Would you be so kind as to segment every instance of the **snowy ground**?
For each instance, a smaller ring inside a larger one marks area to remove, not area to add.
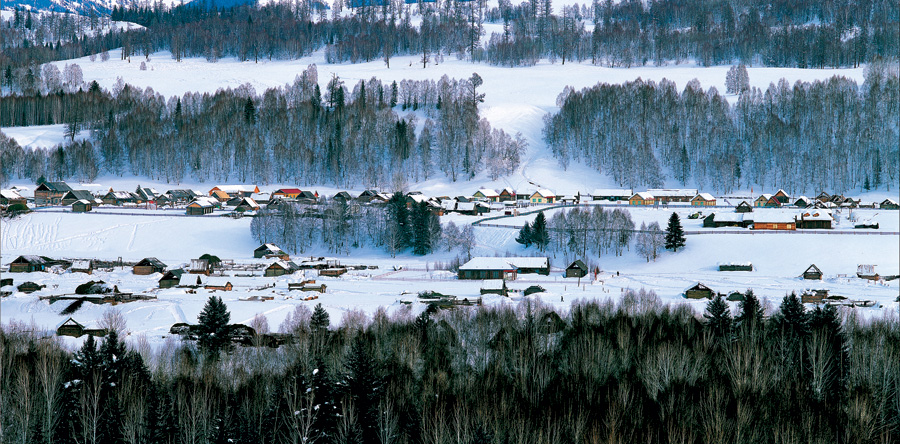
[[[45,149],[69,142],[65,134],[67,125],[63,124],[57,124],[53,125],[46,125],[22,127],[5,127],[0,130],[8,137],[15,140],[18,144],[24,148]],[[80,130],[75,137],[75,141],[81,141],[90,138],[90,130]]]
[[[900,281],[873,283],[854,277],[857,264],[876,264],[879,272],[888,276],[900,271],[900,243],[897,236],[834,234],[741,234],[708,234],[689,236],[686,250],[677,253],[665,252],[657,261],[649,263],[630,251],[620,258],[610,255],[588,259],[602,270],[596,281],[563,278],[561,270],[568,262],[560,257],[550,257],[554,269],[550,276],[523,275],[509,287],[522,290],[536,283],[548,290],[537,297],[563,311],[576,299],[618,300],[625,289],[652,289],[667,303],[688,304],[701,312],[706,301],[686,301],[681,295],[685,288],[699,281],[720,292],[751,289],[775,306],[786,292],[823,287],[840,296],[877,301],[878,307],[853,309],[865,318],[896,312]],[[178,267],[206,252],[246,265],[270,262],[251,258],[256,245],[249,233],[249,218],[235,220],[223,217],[181,217],[156,213],[144,216],[50,213],[39,212],[0,224],[0,262],[4,267],[19,254],[40,254],[60,258],[87,258],[136,260],[153,255],[171,267]],[[436,262],[449,262],[457,253],[439,252],[422,258],[404,254],[393,259],[379,250],[356,250],[348,257],[338,257],[342,263],[378,266],[372,270],[353,271],[339,278],[317,277],[314,271],[278,278],[230,276],[234,292],[214,292],[227,302],[234,322],[247,323],[255,314],[263,313],[274,330],[297,305],[324,304],[336,325],[350,310],[361,310],[370,315],[382,305],[390,311],[404,310],[419,291],[434,290],[464,298],[478,297],[481,281],[458,281],[451,272],[433,270]],[[13,278],[16,285],[30,280],[48,287],[31,295],[17,293],[0,301],[0,323],[28,322],[50,330],[69,317],[58,314],[70,303],[40,301],[37,297],[72,293],[77,285],[94,278],[118,285],[120,290],[156,296],[158,300],[120,304],[133,337],[145,336],[154,343],[163,342],[173,322],[194,322],[210,292],[202,289],[191,295],[183,289],[157,290],[158,275],[134,276],[128,268],[88,275],[76,273],[2,274]],[[476,255],[536,254],[515,243],[516,229],[476,228]],[[287,283],[306,277],[328,285],[328,291],[317,300],[303,301],[304,293],[287,291]],[[86,304],[71,317],[88,325],[94,323],[109,306]],[[857,209],[882,222],[882,231],[898,230],[898,213]],[[664,221],[671,212],[667,210],[631,209],[636,222]],[[717,272],[717,262],[753,262],[753,272]],[[805,281],[797,277],[813,262],[826,274],[823,281]],[[486,296],[485,304],[517,303],[520,297]],[[474,221],[472,217],[454,216],[443,219],[462,223]],[[272,301],[246,301],[251,296],[274,296]],[[686,230],[696,229],[697,220],[685,220]],[[522,217],[502,221],[511,225],[524,222]],[[410,308],[417,313],[425,306],[414,302]],[[312,251],[309,255],[328,255],[323,251]],[[255,289],[268,284],[275,288]],[[679,209],[684,216],[689,209]]]

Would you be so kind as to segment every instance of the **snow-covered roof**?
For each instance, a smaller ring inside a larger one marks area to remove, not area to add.
[[[756,200],[761,200],[759,199],[768,200],[772,198],[772,194],[768,194],[764,193],[765,194],[761,194]]]
[[[890,198],[888,198],[881,202],[882,205],[886,204],[890,204],[897,205],[897,202],[894,200]]]
[[[196,204],[201,207],[212,207],[216,205],[218,201],[212,198],[208,197],[196,197],[189,205]]]
[[[476,203],[474,202],[458,202],[456,208],[457,211],[473,211],[475,208]]]
[[[247,193],[254,193],[258,192],[258,188],[254,185],[220,185],[213,188],[213,190],[217,189],[229,194],[242,192]]]
[[[539,189],[533,194],[537,194],[545,198],[555,197],[555,193],[547,189]]]
[[[441,208],[442,208],[449,211],[455,210],[457,207],[457,201],[453,199],[446,199],[442,201],[441,202]]]
[[[242,199],[241,204],[247,204],[248,206],[255,207],[259,208],[259,204],[253,199],[249,197],[246,197]]]
[[[424,202],[428,201],[428,197],[421,194],[412,194],[407,196],[410,199],[417,203]]]
[[[646,191],[654,196],[659,197],[692,197],[698,194],[698,189],[649,189]]]
[[[486,197],[499,197],[499,193],[496,190],[483,188],[478,190],[475,194],[479,193]]]
[[[715,199],[711,194],[707,193],[699,193],[692,199],[699,199],[697,198],[707,201],[714,201]]]
[[[267,250],[271,252],[282,252],[283,250],[279,247],[276,245],[272,243],[266,243],[262,245],[263,246],[257,248],[256,250]]]
[[[505,282],[501,279],[493,279],[491,280],[486,280],[482,281],[481,289],[486,290],[501,290],[505,287]]]
[[[179,280],[178,286],[187,287],[193,286],[204,285],[208,281],[208,277],[206,275],[198,274],[192,274],[186,273],[182,274]]]
[[[591,194],[591,196],[597,196],[622,197],[627,198],[633,195],[629,189],[595,189]]]
[[[722,266],[752,266],[752,263],[749,261],[744,261],[742,262],[718,262],[717,265]]]
[[[821,209],[816,210],[808,211],[801,212],[801,216],[803,220],[812,221],[819,220],[824,221],[833,220],[831,213],[827,210]]]
[[[795,222],[795,215],[792,213],[777,212],[773,211],[766,212],[760,212],[754,216],[754,223],[791,223]]]
[[[649,192],[637,192],[639,193],[635,193],[632,197],[637,197],[643,200],[651,200],[655,199],[655,196]]]
[[[134,199],[134,195],[130,192],[126,191],[110,191],[107,195],[107,196],[111,196],[115,199],[122,200]]]
[[[0,196],[7,199],[22,199],[23,197],[15,190],[10,189],[6,189],[4,190],[0,190]]]
[[[513,258],[495,257],[475,257],[458,268],[461,270],[514,270],[518,268],[509,261]]]
[[[84,205],[88,205],[94,203],[91,201],[89,201],[85,199],[80,199],[75,202],[76,203],[82,204]]]
[[[91,267],[91,261],[89,260],[77,260],[72,263],[71,269],[82,270],[90,269]]]
[[[745,213],[740,213],[726,212],[724,213],[714,213],[714,219],[712,220],[723,222],[740,222],[744,220]]]

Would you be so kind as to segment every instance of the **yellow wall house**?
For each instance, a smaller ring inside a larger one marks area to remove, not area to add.
[[[554,203],[556,200],[556,195],[551,191],[545,189],[541,189],[532,194],[530,198],[531,203],[538,203],[543,204]]]
[[[655,202],[655,198],[652,194],[645,192],[640,192],[633,195],[629,200],[629,205],[653,205]]]
[[[700,193],[693,198],[692,197],[691,204],[693,206],[716,206],[716,200],[711,194],[707,193]]]

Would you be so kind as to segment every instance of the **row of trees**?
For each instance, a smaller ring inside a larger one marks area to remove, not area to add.
[[[511,136],[479,118],[478,107],[484,96],[478,89],[482,81],[476,73],[470,79],[411,82],[384,84],[376,79],[360,81],[350,90],[339,77],[332,77],[321,92],[315,65],[308,67],[291,84],[257,94],[249,85],[207,93],[187,93],[181,97],[165,98],[149,89],[143,91],[120,82],[109,93],[93,83],[84,91],[39,96],[10,95],[0,103],[0,126],[65,124],[73,128],[91,128],[92,136],[89,152],[76,154],[74,144],[47,151],[25,151],[6,138],[0,145],[0,155],[4,160],[0,182],[14,177],[64,179],[72,177],[91,179],[98,173],[147,176],[177,184],[183,179],[272,183],[359,185],[376,188],[410,180],[419,181],[442,173],[452,180],[467,179],[484,170],[493,177],[511,173],[518,165],[526,144],[520,135]],[[400,118],[394,108],[409,105],[415,112]]]
[[[844,443],[897,442],[900,425],[900,325],[895,316],[862,322],[829,306],[807,310],[795,295],[788,295],[774,311],[748,292],[735,311],[719,298],[710,302],[702,319],[686,306],[662,305],[654,293],[641,290],[626,292],[618,303],[580,302],[561,314],[529,298],[516,306],[482,307],[416,315],[402,308],[391,315],[380,309],[372,318],[350,309],[333,329],[326,310],[299,305],[280,328],[294,340],[281,348],[237,348],[225,353],[201,353],[192,342],[172,339],[154,348],[139,340],[124,345],[115,332],[102,340],[99,349],[90,337],[76,354],[68,351],[56,340],[41,338],[27,326],[6,325],[0,333],[0,418],[3,444],[50,443],[359,443],[368,444],[436,442],[493,443],[523,442]],[[253,323],[264,333],[266,322],[261,314]]]
[[[749,2],[715,2],[674,0],[616,2],[596,0],[591,4],[563,6],[557,15],[550,0],[530,0],[517,5],[505,0],[489,10],[484,0],[410,3],[400,0],[348,1],[352,14],[342,14],[343,3],[335,1],[329,14],[321,2],[306,0],[295,2],[272,2],[262,6],[243,5],[219,9],[203,1],[169,8],[160,3],[150,7],[114,8],[111,19],[137,22],[147,28],[130,31],[97,32],[109,19],[95,15],[71,18],[68,14],[33,14],[21,8],[0,25],[0,71],[36,69],[42,63],[102,53],[121,46],[123,59],[167,49],[177,61],[185,57],[204,57],[212,63],[223,57],[236,57],[242,61],[300,58],[324,47],[328,62],[363,62],[381,59],[389,66],[394,55],[420,54],[422,67],[441,61],[445,55],[508,66],[531,65],[544,57],[554,61],[586,60],[610,66],[661,65],[693,59],[704,65],[731,63],[763,64],[771,66],[824,67],[855,66],[885,58],[895,59],[900,47],[897,24],[900,12],[896,2],[853,0],[837,6],[831,1],[792,2],[789,6],[756,0]],[[503,24],[503,30],[481,43],[485,20]]]
[[[425,255],[446,245],[449,249],[466,246],[455,227],[445,236],[438,217],[433,214],[425,201],[407,207],[406,197],[397,191],[386,205],[362,205],[341,200],[335,200],[323,205],[304,205],[285,202],[278,206],[261,209],[253,219],[250,227],[252,236],[261,243],[273,242],[290,253],[299,254],[316,247],[325,247],[332,253],[348,254],[353,249],[370,247],[382,248],[394,255],[408,250],[417,255]],[[468,236],[472,235],[470,226]]]
[[[575,208],[556,211],[548,220],[543,212],[539,212],[532,223],[527,223],[521,228],[516,241],[526,247],[533,245],[541,251],[547,251],[559,254],[567,260],[613,253],[617,256],[623,255],[635,236],[635,226],[628,211],[623,209],[609,210],[599,206],[595,206],[591,209],[583,208]]]
[[[764,90],[745,88],[733,106],[713,87],[705,91],[697,80],[690,81],[680,93],[674,83],[665,79],[658,83],[640,80],[623,84],[600,84],[577,92],[568,87],[559,97],[560,112],[545,118],[544,137],[564,168],[572,160],[583,162],[608,174],[624,187],[659,187],[667,179],[727,193],[733,190],[755,185],[766,188],[783,188],[792,192],[816,192],[823,189],[842,191],[861,188],[868,179],[872,187],[890,187],[897,183],[900,157],[900,80],[895,65],[874,64],[867,67],[865,82],[860,86],[847,78],[836,77],[823,81],[789,83],[783,79]]]

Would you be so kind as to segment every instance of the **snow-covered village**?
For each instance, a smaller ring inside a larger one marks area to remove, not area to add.
[[[900,443],[900,5],[889,2],[708,2],[696,0],[612,1],[314,1],[140,2],[15,0],[0,9],[0,444],[198,443],[619,443],[623,442]]]

